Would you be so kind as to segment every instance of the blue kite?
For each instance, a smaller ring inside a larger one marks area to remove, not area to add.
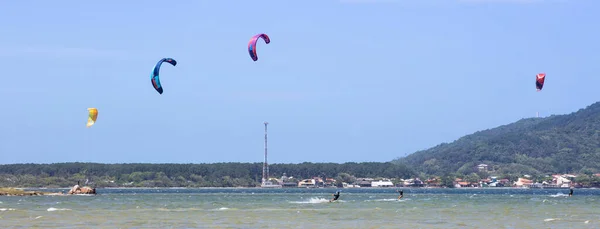
[[[160,83],[159,74],[160,68],[163,62],[165,62],[169,63],[174,66],[176,66],[177,62],[177,61],[171,58],[164,58],[159,61],[158,62],[154,68],[154,69],[151,75],[151,80],[152,84],[156,91],[158,91],[160,95],[161,94],[163,93],[163,89]]]

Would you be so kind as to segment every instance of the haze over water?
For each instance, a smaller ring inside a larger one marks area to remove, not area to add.
[[[100,189],[97,196],[66,196],[0,197],[0,221],[3,228],[81,228],[85,227],[100,228],[328,228],[600,228],[600,214],[597,210],[600,206],[599,189],[576,189],[573,197],[567,197],[568,190],[562,189],[403,189],[405,197],[398,202],[395,188],[376,189],[372,188],[340,189],[342,193],[338,202],[331,203],[327,202],[336,189],[267,189],[245,188],[211,188],[207,189]]]

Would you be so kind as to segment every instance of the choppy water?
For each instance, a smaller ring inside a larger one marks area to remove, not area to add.
[[[216,228],[398,228],[600,228],[600,189],[576,189],[574,196],[568,198],[566,189],[403,189],[405,197],[398,202],[396,188],[375,189],[369,188],[343,189],[338,202],[329,203],[330,195],[338,189],[276,189],[240,188],[216,189],[98,189],[97,196],[40,196],[12,197],[0,196],[0,228]]]

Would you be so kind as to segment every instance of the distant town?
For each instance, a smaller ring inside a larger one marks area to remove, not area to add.
[[[453,188],[469,188],[492,187],[507,187],[530,188],[568,188],[572,186],[577,187],[582,187],[577,183],[573,182],[573,178],[577,177],[576,175],[566,174],[556,174],[551,176],[552,178],[550,182],[544,181],[540,183],[535,183],[530,179],[528,175],[524,175],[524,177],[512,182],[508,179],[499,179],[494,176],[479,180],[478,182],[469,182],[457,177],[453,183]],[[404,179],[380,179],[376,180],[373,178],[357,178],[356,182],[350,184],[342,181],[342,188],[352,188],[371,187],[375,188],[390,187],[420,187],[439,188],[444,187],[439,178],[433,178],[423,181],[418,178]],[[304,179],[297,182],[289,182],[290,178],[284,176],[280,178],[269,178],[273,184],[278,184],[282,187],[314,188],[319,187],[336,187],[336,180],[332,178],[326,178],[314,177],[310,179]],[[594,175],[600,177],[600,173]]]
[[[374,188],[395,187],[416,187],[437,188],[448,187],[442,183],[441,177],[432,177],[426,180],[422,180],[418,178],[403,179],[391,178],[356,178],[354,182],[340,182],[333,178],[328,178],[316,177],[298,180],[293,177],[289,177],[284,174],[281,178],[269,178],[268,182],[273,185],[281,187],[315,188],[320,187],[339,187],[339,182],[342,188],[357,188],[370,187]],[[452,188],[474,188],[497,187],[530,188],[559,188],[582,187],[582,184],[576,183],[574,179],[579,176],[571,174],[555,174],[551,175],[547,175],[543,182],[534,182],[529,175],[524,175],[516,180],[511,180],[504,178],[500,179],[496,176],[490,176],[486,178],[475,181],[467,181],[466,179],[456,178],[452,181]],[[488,164],[481,164],[477,166],[480,172],[487,171]],[[600,174],[592,174],[596,177],[600,177]]]

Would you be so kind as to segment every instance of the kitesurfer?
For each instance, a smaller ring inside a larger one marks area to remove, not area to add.
[[[402,198],[403,196],[403,190],[397,190],[398,194],[399,192],[398,200]]]
[[[335,197],[328,202],[331,202],[335,201],[339,198],[340,194],[340,191],[338,191],[334,194],[331,194]]]
[[[572,185],[570,188],[569,196],[572,196],[573,194],[574,188]]]

